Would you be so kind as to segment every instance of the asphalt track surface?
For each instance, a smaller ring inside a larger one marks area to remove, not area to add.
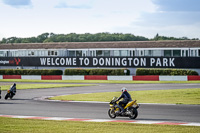
[[[84,93],[107,92],[113,92],[120,91],[120,87],[127,87],[129,91],[148,90],[159,90],[172,89],[195,88],[199,88],[199,84],[97,84],[97,86],[81,87],[73,87],[46,89],[17,90],[17,93],[13,99],[14,100],[4,100],[4,98],[6,91],[2,91],[2,98],[0,101],[0,115],[17,115],[34,116],[57,117],[79,118],[94,119],[110,119],[107,113],[109,107],[109,103],[93,103],[71,102],[63,102],[35,100],[35,99],[40,98],[44,96],[48,96],[67,95]],[[200,105],[173,105],[151,104],[142,104],[138,110],[139,114],[136,120],[157,121],[182,122],[200,122]],[[125,117],[117,117],[116,120],[129,120],[129,118]]]

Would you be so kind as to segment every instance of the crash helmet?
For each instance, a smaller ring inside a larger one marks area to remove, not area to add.
[[[124,87],[121,89],[122,93],[128,90],[127,89],[127,88]]]

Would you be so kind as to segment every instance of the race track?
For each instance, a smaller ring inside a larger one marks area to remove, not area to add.
[[[85,93],[106,92],[111,92],[120,91],[120,87],[127,87],[129,91],[146,90],[172,89],[195,88],[199,88],[199,84],[98,84],[97,86],[83,87],[56,88],[52,89],[43,89],[21,90],[17,90],[17,93],[13,100],[4,100],[4,96],[7,91],[2,91],[2,97],[3,97],[0,101],[0,115],[13,115],[34,116],[57,117],[79,118],[94,119],[110,119],[107,114],[109,108],[109,104],[105,103],[93,103],[71,102],[62,102],[50,101],[34,100],[44,96],[48,96],[65,95]],[[139,114],[136,120],[158,121],[181,122],[195,122],[200,123],[200,112],[199,114],[200,106],[198,105],[171,105],[149,104],[141,104],[139,110]],[[115,119],[122,120],[129,120],[129,118],[123,117],[118,117]]]

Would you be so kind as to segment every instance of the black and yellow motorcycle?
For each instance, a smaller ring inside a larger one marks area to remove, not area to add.
[[[136,110],[140,107],[139,106],[136,101],[138,100],[134,100],[129,102],[125,105],[123,105],[123,107],[125,111],[124,113],[121,113],[121,110],[118,103],[120,102],[115,100],[119,97],[112,97],[114,98],[110,101],[109,105],[110,103],[110,109],[109,107],[108,113],[109,117],[113,119],[117,117],[118,116],[125,117],[129,117],[131,119],[136,119],[138,115],[138,111]]]

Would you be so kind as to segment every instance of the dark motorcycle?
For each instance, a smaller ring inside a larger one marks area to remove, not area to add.
[[[12,85],[8,91],[7,89],[7,92],[5,96],[5,100],[7,100],[9,97],[11,100],[16,93],[16,84],[14,82],[13,87]]]

